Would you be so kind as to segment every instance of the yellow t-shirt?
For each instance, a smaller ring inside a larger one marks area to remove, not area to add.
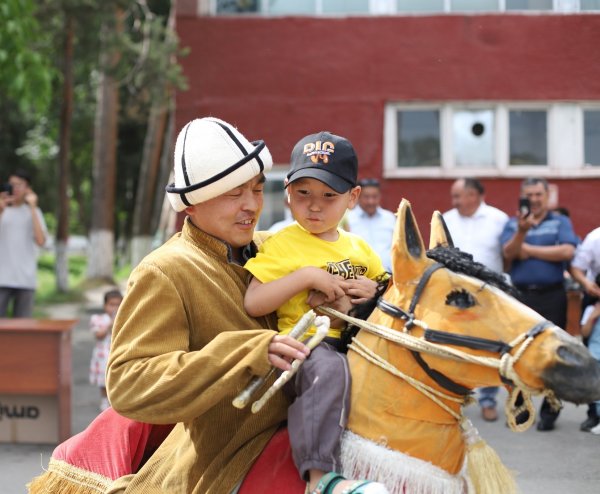
[[[374,280],[385,271],[380,258],[364,239],[338,228],[339,238],[333,242],[323,240],[309,233],[297,223],[293,223],[268,238],[259,248],[258,254],[244,265],[262,284],[278,279],[306,266],[315,266],[335,275],[339,275],[346,279],[356,279],[360,274]],[[279,331],[283,334],[287,334],[310,307],[306,302],[309,292],[303,291],[282,305],[277,311]],[[331,328],[327,336],[340,338],[342,333],[339,329]],[[309,336],[314,334],[314,327],[308,331]]]

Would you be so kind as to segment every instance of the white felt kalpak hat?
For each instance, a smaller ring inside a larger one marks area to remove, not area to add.
[[[250,142],[233,126],[217,118],[207,117],[189,122],[179,133],[176,143],[174,157],[174,182],[166,187],[167,195],[172,206],[178,213],[188,207],[212,199],[241,185],[263,172],[270,170],[272,166],[271,154],[263,141]]]

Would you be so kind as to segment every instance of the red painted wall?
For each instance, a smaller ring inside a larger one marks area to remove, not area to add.
[[[249,139],[265,139],[277,163],[287,164],[292,146],[301,137],[317,130],[329,130],[349,138],[355,146],[359,156],[362,176],[382,176],[383,110],[386,101],[509,100],[600,100],[600,15],[501,15],[480,16],[442,15],[438,16],[321,18],[303,17],[264,18],[258,17],[198,17],[181,14],[177,20],[177,29],[183,45],[191,48],[191,54],[182,61],[191,89],[177,95],[177,128],[194,118],[210,115],[222,118],[238,126]],[[412,200],[420,227],[427,232],[431,210],[448,208],[450,180],[393,180],[384,183],[385,206],[394,210],[402,195]],[[600,224],[600,208],[597,204],[600,188],[600,180],[559,180],[561,204],[571,209],[576,228],[581,235]],[[518,180],[487,180],[488,202],[512,214],[518,193]]]

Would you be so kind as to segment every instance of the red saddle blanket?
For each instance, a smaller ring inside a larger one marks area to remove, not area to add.
[[[30,486],[30,493],[45,492],[44,486],[68,483],[77,478],[77,484],[72,492],[87,492],[85,482],[86,471],[90,473],[90,484],[97,482],[99,476],[111,481],[128,474],[137,472],[145,462],[157,449],[173,428],[173,425],[153,425],[135,421],[121,416],[110,407],[96,417],[86,429],[57,446],[53,452],[52,459],[60,462],[59,471],[54,472],[52,460],[47,472],[33,480]],[[239,494],[251,494],[269,492],[277,485],[277,492],[284,494],[304,494],[306,484],[301,479],[293,462],[287,429],[282,428],[273,436],[263,452],[251,468],[241,486]],[[65,472],[65,465],[67,469],[74,466],[77,471],[75,475]]]

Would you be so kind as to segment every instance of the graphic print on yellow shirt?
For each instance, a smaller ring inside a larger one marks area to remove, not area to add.
[[[374,279],[386,272],[380,259],[370,246],[360,237],[338,228],[339,238],[333,242],[323,240],[309,233],[296,222],[270,237],[260,246],[258,255],[247,262],[244,267],[263,284],[283,277],[303,267],[312,266],[323,269],[332,274],[341,276],[346,279],[356,279],[359,275]],[[303,291],[282,305],[277,311],[279,331],[283,334],[287,334],[310,307],[306,302],[308,291]],[[341,329],[331,328],[328,337],[341,338]],[[314,334],[314,327],[308,331],[309,336]]]

